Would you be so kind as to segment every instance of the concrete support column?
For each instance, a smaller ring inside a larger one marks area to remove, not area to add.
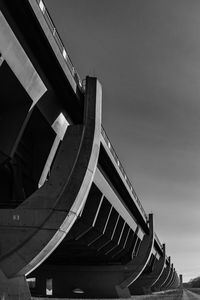
[[[183,275],[181,274],[179,275],[180,285],[179,283],[180,289],[183,289]]]
[[[119,298],[131,298],[131,295],[129,290],[128,287],[127,287],[123,289],[120,289],[122,288],[118,285],[114,288],[116,288],[117,294]]]
[[[0,300],[31,300],[31,295],[29,289],[28,284],[26,281],[26,280],[25,276],[18,276],[8,279],[0,270]]]

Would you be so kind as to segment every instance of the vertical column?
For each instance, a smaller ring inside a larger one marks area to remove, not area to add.
[[[27,282],[25,276],[19,276],[8,279],[0,270],[0,299],[7,300],[19,300],[17,299],[24,300],[31,300],[31,296]]]
[[[183,289],[183,275],[181,274],[179,275],[180,283],[180,289]]]

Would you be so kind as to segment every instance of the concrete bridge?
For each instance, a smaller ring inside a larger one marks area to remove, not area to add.
[[[96,78],[87,77],[83,84],[72,63],[43,2],[39,0],[24,0],[18,1],[0,0],[0,69],[1,91],[0,134],[0,187],[1,191],[0,210],[0,294],[3,299],[30,299],[30,289],[32,295],[77,298],[105,298],[129,297],[135,294],[145,294],[154,291],[176,288],[179,284],[179,278],[172,262],[165,249],[165,245],[161,244],[155,232],[153,214],[147,215],[132,185],[129,180],[117,155],[102,126],[101,117],[102,87]]]

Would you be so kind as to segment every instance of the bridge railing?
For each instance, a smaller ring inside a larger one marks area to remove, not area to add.
[[[113,157],[117,164],[119,169],[131,191],[131,192],[139,207],[143,215],[147,222],[148,220],[148,218],[146,213],[133,187],[121,163],[112,145],[102,125],[101,132],[103,137]]]
[[[43,1],[41,0],[36,0],[36,2],[38,5],[50,30],[54,39],[56,42],[61,54],[62,54],[63,58],[65,61],[70,71],[70,72],[80,89],[83,89],[82,83],[81,79],[79,75],[76,71],[73,65],[69,55],[66,50],[59,35],[53,22]]]

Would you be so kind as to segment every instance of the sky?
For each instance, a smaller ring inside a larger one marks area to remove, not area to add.
[[[154,212],[155,228],[161,242],[166,244],[167,255],[170,255],[178,273],[183,273],[184,282],[200,275],[200,119],[200,0],[194,0],[88,0],[44,0],[46,5],[77,71],[83,80],[88,75],[97,77],[103,86],[103,125],[125,169],[127,174],[147,213]]]

